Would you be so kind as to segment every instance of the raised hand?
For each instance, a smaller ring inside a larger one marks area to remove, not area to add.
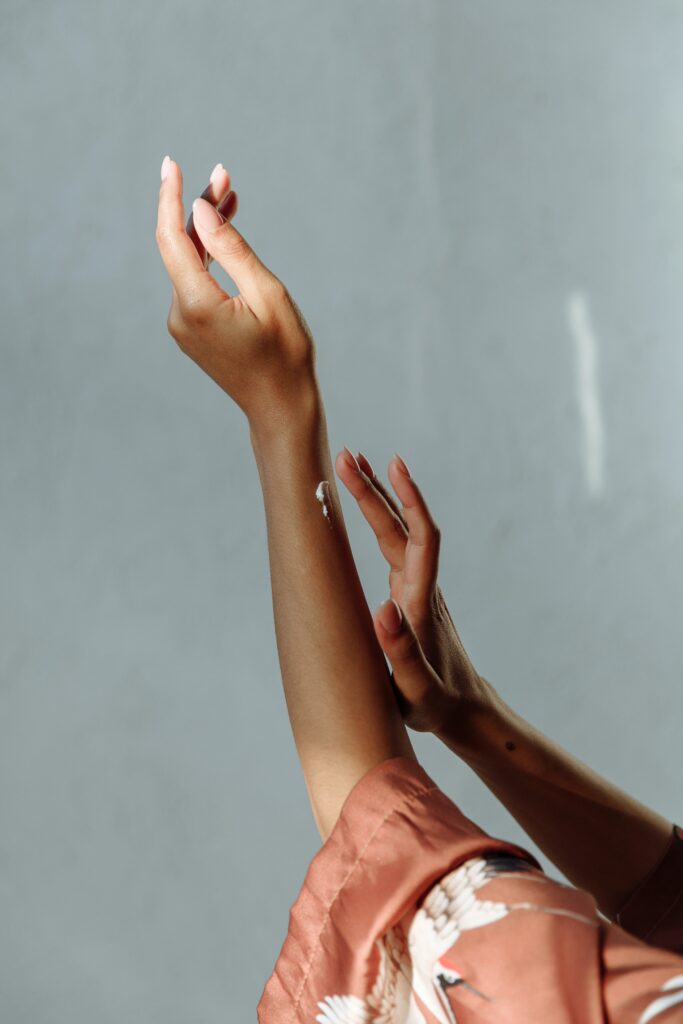
[[[487,702],[488,683],[478,675],[463,646],[437,581],[441,534],[418,487],[400,456],[396,455],[389,463],[388,474],[400,505],[376,475],[369,461],[360,452],[357,459],[346,449],[338,454],[335,465],[338,476],[356,500],[364,516],[375,534],[381,551],[389,566],[390,599],[378,608],[373,617],[377,639],[390,661],[398,701],[407,725],[419,731],[441,732],[447,724],[451,730],[460,715],[464,725],[467,711]]]
[[[269,424],[275,431],[294,403],[315,402],[315,351],[312,336],[299,310],[281,281],[265,266],[229,220],[237,208],[227,172],[216,170],[216,180],[210,184],[210,193],[194,200],[192,217],[186,229],[182,196],[182,175],[178,163],[166,157],[162,166],[156,239],[174,289],[166,326],[180,348],[225,390],[244,411],[253,430]],[[227,272],[239,291],[233,296],[227,293],[207,270],[210,256]]]

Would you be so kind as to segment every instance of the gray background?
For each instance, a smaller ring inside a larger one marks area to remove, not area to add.
[[[49,3],[3,0],[1,10],[2,204],[0,834],[0,1017],[4,1024],[210,1024],[255,1018],[255,1006],[286,932],[288,913],[318,842],[287,723],[276,658],[260,491],[242,413],[176,347],[164,328],[171,290],[154,241],[159,165],[168,151],[185,170],[187,206],[219,159],[231,170],[242,202],[238,225],[298,299],[316,336],[333,449],[361,447],[382,469],[397,448],[423,487],[444,533],[442,584],[474,663],[518,710],[609,777],[679,822],[682,631],[679,624],[683,498],[682,391],[683,7],[678,0],[492,3],[383,0],[269,2]],[[492,833],[524,841],[521,831],[469,771],[427,737],[416,739],[426,769],[462,807]],[[386,597],[385,568],[363,521],[343,492],[348,521],[371,608]]]

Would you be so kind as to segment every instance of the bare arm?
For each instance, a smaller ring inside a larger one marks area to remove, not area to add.
[[[511,813],[535,843],[573,884],[592,893],[604,915],[613,919],[620,906],[661,857],[672,835],[671,822],[592,770],[521,717],[490,687],[491,703],[468,709],[466,727],[446,719],[438,734],[440,739],[470,766]]]
[[[323,838],[330,832],[351,789],[368,770],[392,756],[415,756],[390,688],[390,678],[355,567],[342,516],[330,457],[324,411],[315,371],[315,348],[304,319],[282,283],[269,271],[230,222],[235,203],[221,217],[214,208],[219,190],[194,203],[191,236],[185,227],[180,167],[166,158],[162,170],[156,240],[174,289],[166,326],[181,349],[224,389],[246,414],[262,487],[265,507],[277,644],[288,711],[316,821]],[[209,256],[225,269],[239,290],[235,296],[227,294],[208,271]],[[224,171],[220,179],[220,195],[229,194],[230,177]],[[325,509],[315,494],[320,484],[324,482]]]
[[[277,645],[288,712],[316,821],[323,838],[329,833],[350,790],[364,773],[380,762],[395,755],[412,756],[412,749],[391,690],[389,675],[353,559],[341,511],[330,457],[323,406],[317,389],[312,389],[305,406],[293,406],[285,422],[273,431],[267,422],[250,431],[264,497]]]

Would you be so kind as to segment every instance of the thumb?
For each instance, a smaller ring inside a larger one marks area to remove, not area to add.
[[[262,263],[249,244],[226,217],[203,198],[196,198],[193,204],[193,222],[202,243],[209,254],[229,275],[250,306],[258,305],[264,283],[269,283],[273,277],[267,267]]]
[[[381,646],[390,661],[395,685],[407,704],[407,717],[416,721],[426,721],[431,717],[430,713],[441,689],[440,680],[427,660],[412,627],[396,601],[389,599],[378,608],[374,616],[375,631]]]

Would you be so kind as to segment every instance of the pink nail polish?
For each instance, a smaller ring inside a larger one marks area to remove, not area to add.
[[[375,475],[374,469],[368,458],[363,453],[359,451],[357,458],[358,462],[361,467],[365,471],[368,476],[374,477]]]
[[[395,457],[398,461],[399,465],[399,469],[407,476],[411,479],[411,474],[406,464],[399,454],[395,452]]]
[[[225,218],[208,202],[201,198],[196,198],[193,203],[193,218],[195,226],[199,226],[208,232],[212,232],[225,222]]]
[[[397,602],[392,597],[384,604],[388,612],[389,625],[384,619],[386,631],[394,635],[400,632],[403,624],[403,617],[401,609]]]
[[[165,180],[169,172],[170,168],[171,160],[167,154],[162,161],[161,170],[161,181]]]
[[[209,180],[211,184],[215,184],[217,179],[221,172],[225,172],[222,163],[217,163],[212,172],[211,173]]]
[[[355,472],[359,473],[360,469],[359,465],[355,457],[349,449],[345,445],[344,450],[344,458],[347,463]]]

